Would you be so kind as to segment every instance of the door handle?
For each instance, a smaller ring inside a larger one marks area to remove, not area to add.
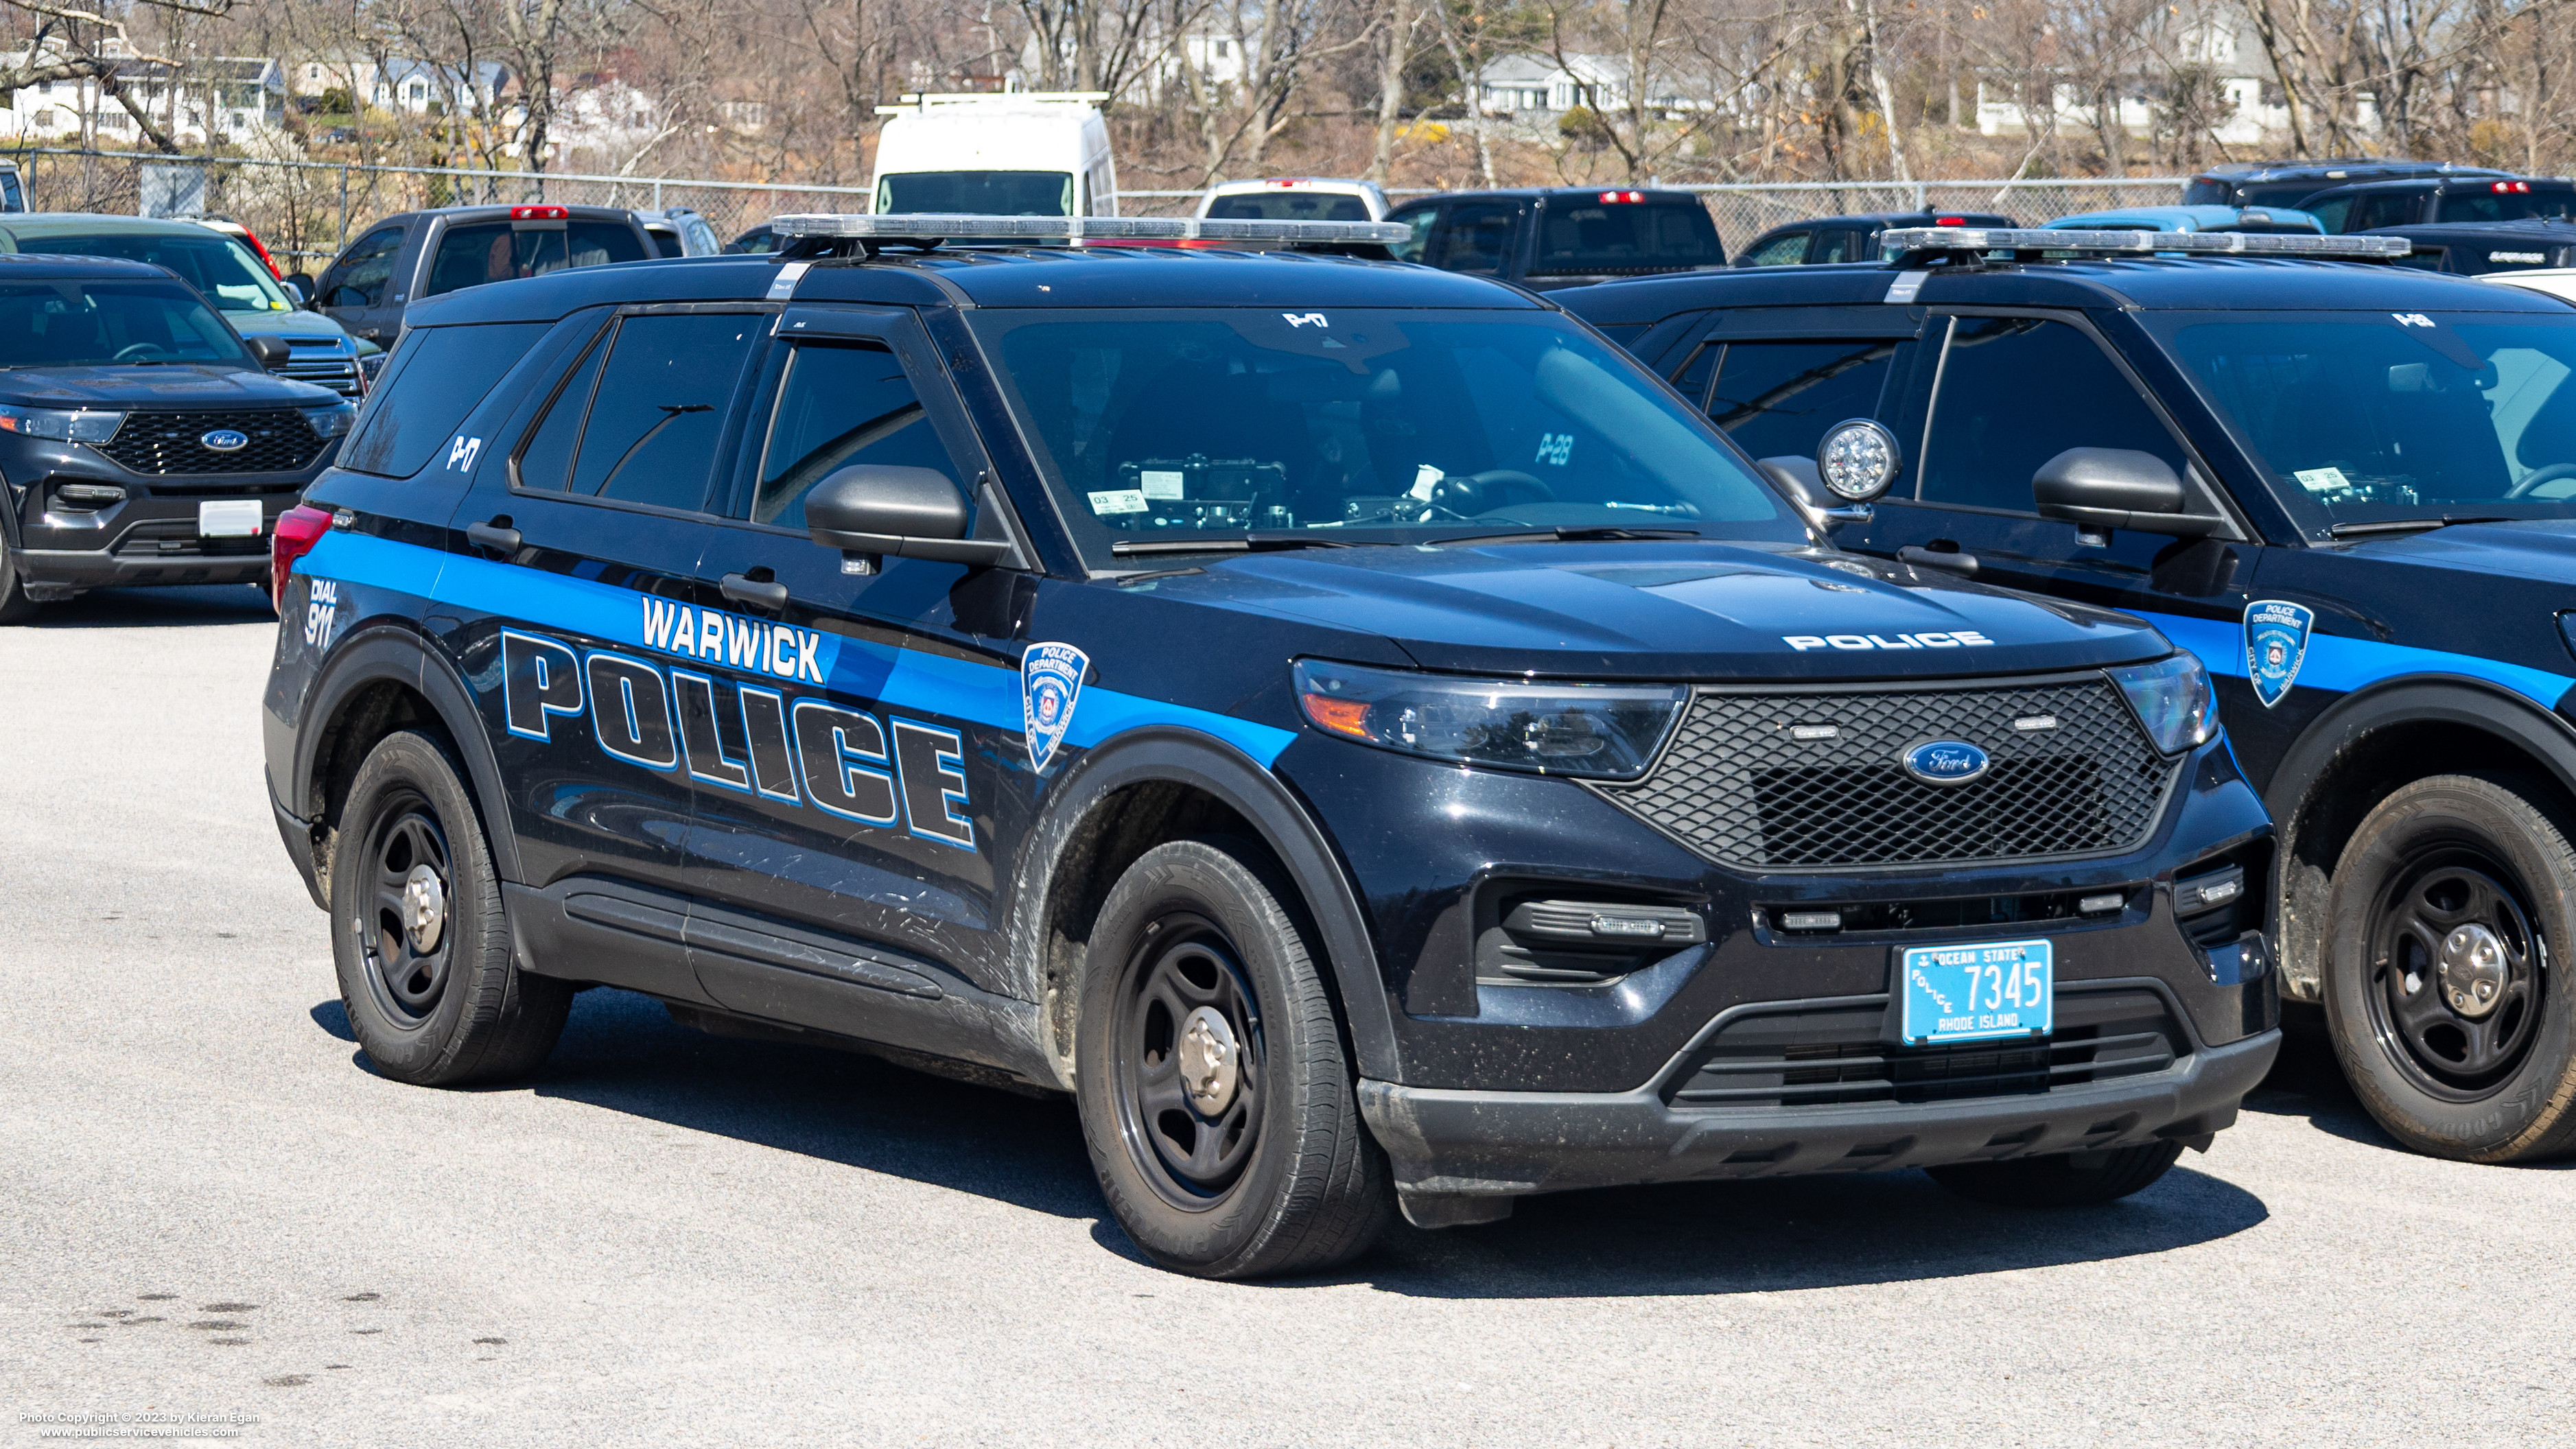
[[[789,599],[789,589],[785,584],[772,581],[755,580],[742,573],[729,573],[720,578],[720,590],[724,597],[741,604],[777,611],[784,609]]]
[[[505,554],[515,554],[523,545],[522,534],[503,519],[497,519],[492,522],[469,524],[465,530],[470,543]]]
[[[1945,570],[1973,578],[1979,572],[1979,562],[1974,555],[1963,552],[1942,552],[1911,545],[1900,548],[1897,552],[1898,561],[1912,566]]]

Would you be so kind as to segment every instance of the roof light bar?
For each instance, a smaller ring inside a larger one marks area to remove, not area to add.
[[[2006,251],[2151,255],[2161,253],[2201,253],[2221,255],[2285,255],[2315,258],[2384,260],[2409,255],[2414,245],[2405,237],[2295,234],[2011,229],[1933,227],[1889,230],[1880,239],[1883,248],[1896,253]]]
[[[781,235],[907,241],[1086,241],[1175,241],[1391,244],[1409,239],[1412,230],[1403,223],[1170,218],[1054,217],[916,213],[884,215],[794,214],[775,217],[770,225]]]

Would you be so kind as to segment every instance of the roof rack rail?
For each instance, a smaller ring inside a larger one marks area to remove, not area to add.
[[[793,214],[775,217],[769,225],[784,237],[858,240],[872,251],[883,245],[931,248],[948,241],[994,241],[1039,244],[1061,241],[1193,242],[1263,244],[1387,245],[1409,239],[1412,230],[1403,223],[1258,220],[1152,217],[1054,217],[914,213],[883,215]]]
[[[2232,256],[2287,256],[2317,259],[2387,261],[2411,254],[2413,243],[2404,237],[2386,236],[2216,232],[2152,232],[2125,230],[1988,229],[1933,227],[1889,230],[1880,237],[1882,248],[1907,266],[1942,256],[1981,258],[1991,252],[2011,252],[2020,260],[2069,255],[2132,256],[2181,253]]]

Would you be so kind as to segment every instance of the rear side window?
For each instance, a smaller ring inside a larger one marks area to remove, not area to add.
[[[1880,229],[1833,228],[1820,232],[1816,249],[1810,260],[1816,264],[1879,260],[1875,243]]]
[[[374,307],[382,303],[396,253],[400,250],[405,234],[400,226],[380,228],[365,235],[338,259],[322,286],[319,304],[328,307]]]
[[[1211,219],[1330,221],[1335,222],[1365,222],[1371,220],[1363,198],[1347,194],[1281,191],[1228,196],[1215,199],[1206,215]]]
[[[1702,351],[1716,357],[1717,385],[1708,408],[1712,420],[1755,458],[1790,455],[1813,456],[1825,430],[1848,419],[1876,417],[1898,341],[1739,341]]]
[[[766,316],[741,312],[629,316],[593,346],[552,402],[544,420],[518,458],[518,486],[686,510],[704,507],[714,458],[740,373]]]
[[[866,343],[808,343],[798,346],[790,358],[764,448],[752,512],[753,522],[804,529],[804,499],[817,482],[845,465],[864,464],[931,468],[957,480],[959,472],[928,419],[898,359],[884,346]]]
[[[1705,208],[1696,203],[1597,203],[1553,204],[1543,217],[1536,273],[1612,272],[1722,264],[1725,259],[1714,224]]]
[[[387,476],[408,477],[418,472],[451,443],[458,425],[549,329],[550,324],[528,323],[416,328],[405,334],[366,407],[359,429],[338,458],[340,467]]]
[[[2381,227],[2410,224],[2422,219],[2423,204],[2430,193],[2429,188],[2361,194],[2344,218],[2343,231],[2358,232]]]
[[[1773,237],[1763,242],[1753,251],[1739,258],[1739,265],[1752,266],[1796,265],[1804,262],[1811,233],[1804,230],[1793,230]]]
[[[2087,334],[2063,322],[2029,318],[1960,318],[1953,329],[1923,453],[1918,497],[1925,501],[2033,513],[2032,477],[2043,464],[2068,448],[2080,446],[2145,451],[2163,459],[2181,475],[2187,456],[2128,380]]]
[[[631,227],[607,222],[574,220],[557,229],[515,228],[506,221],[452,227],[440,238],[423,296],[437,295],[487,283],[543,275],[567,268],[642,260],[649,255]]]

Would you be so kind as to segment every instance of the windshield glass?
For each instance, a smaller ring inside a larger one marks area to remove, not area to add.
[[[914,213],[1057,216],[1074,215],[1074,183],[1070,173],[1026,171],[955,171],[893,174],[879,177],[874,211],[879,214]]]
[[[1347,193],[1282,190],[1221,196],[1212,201],[1205,215],[1211,219],[1364,222],[1372,220],[1364,197]]]
[[[1804,542],[1804,527],[1705,422],[1618,355],[1556,313],[1208,310],[1145,312],[976,312],[972,316],[1037,439],[1061,508],[1087,558],[1103,567],[1120,544],[1133,554],[1209,539],[1395,542],[1551,529],[1672,529],[1730,537]]]
[[[18,281],[0,287],[0,367],[15,368],[187,363],[256,366],[230,328],[196,295],[178,283],[68,280]]]
[[[512,224],[506,221],[451,226],[440,239],[423,296],[442,294],[492,282],[546,275],[563,269],[644,260],[650,255],[629,225],[614,222],[575,220],[552,228]]]
[[[17,236],[15,245],[21,253],[104,256],[149,263],[167,268],[197,288],[218,307],[227,312],[293,311],[295,303],[243,243],[227,235],[210,232],[201,235],[101,232],[69,235]]]
[[[2576,517],[2576,317],[2451,313],[2149,314],[2169,347],[2232,428],[2274,474],[2276,488],[2304,528],[2319,533],[2337,524],[2451,517]]]
[[[1564,205],[1552,200],[1541,225],[1535,273],[1613,273],[1622,271],[1721,265],[1725,261],[1716,229],[1706,209],[1696,202],[1673,204],[1592,202]]]

